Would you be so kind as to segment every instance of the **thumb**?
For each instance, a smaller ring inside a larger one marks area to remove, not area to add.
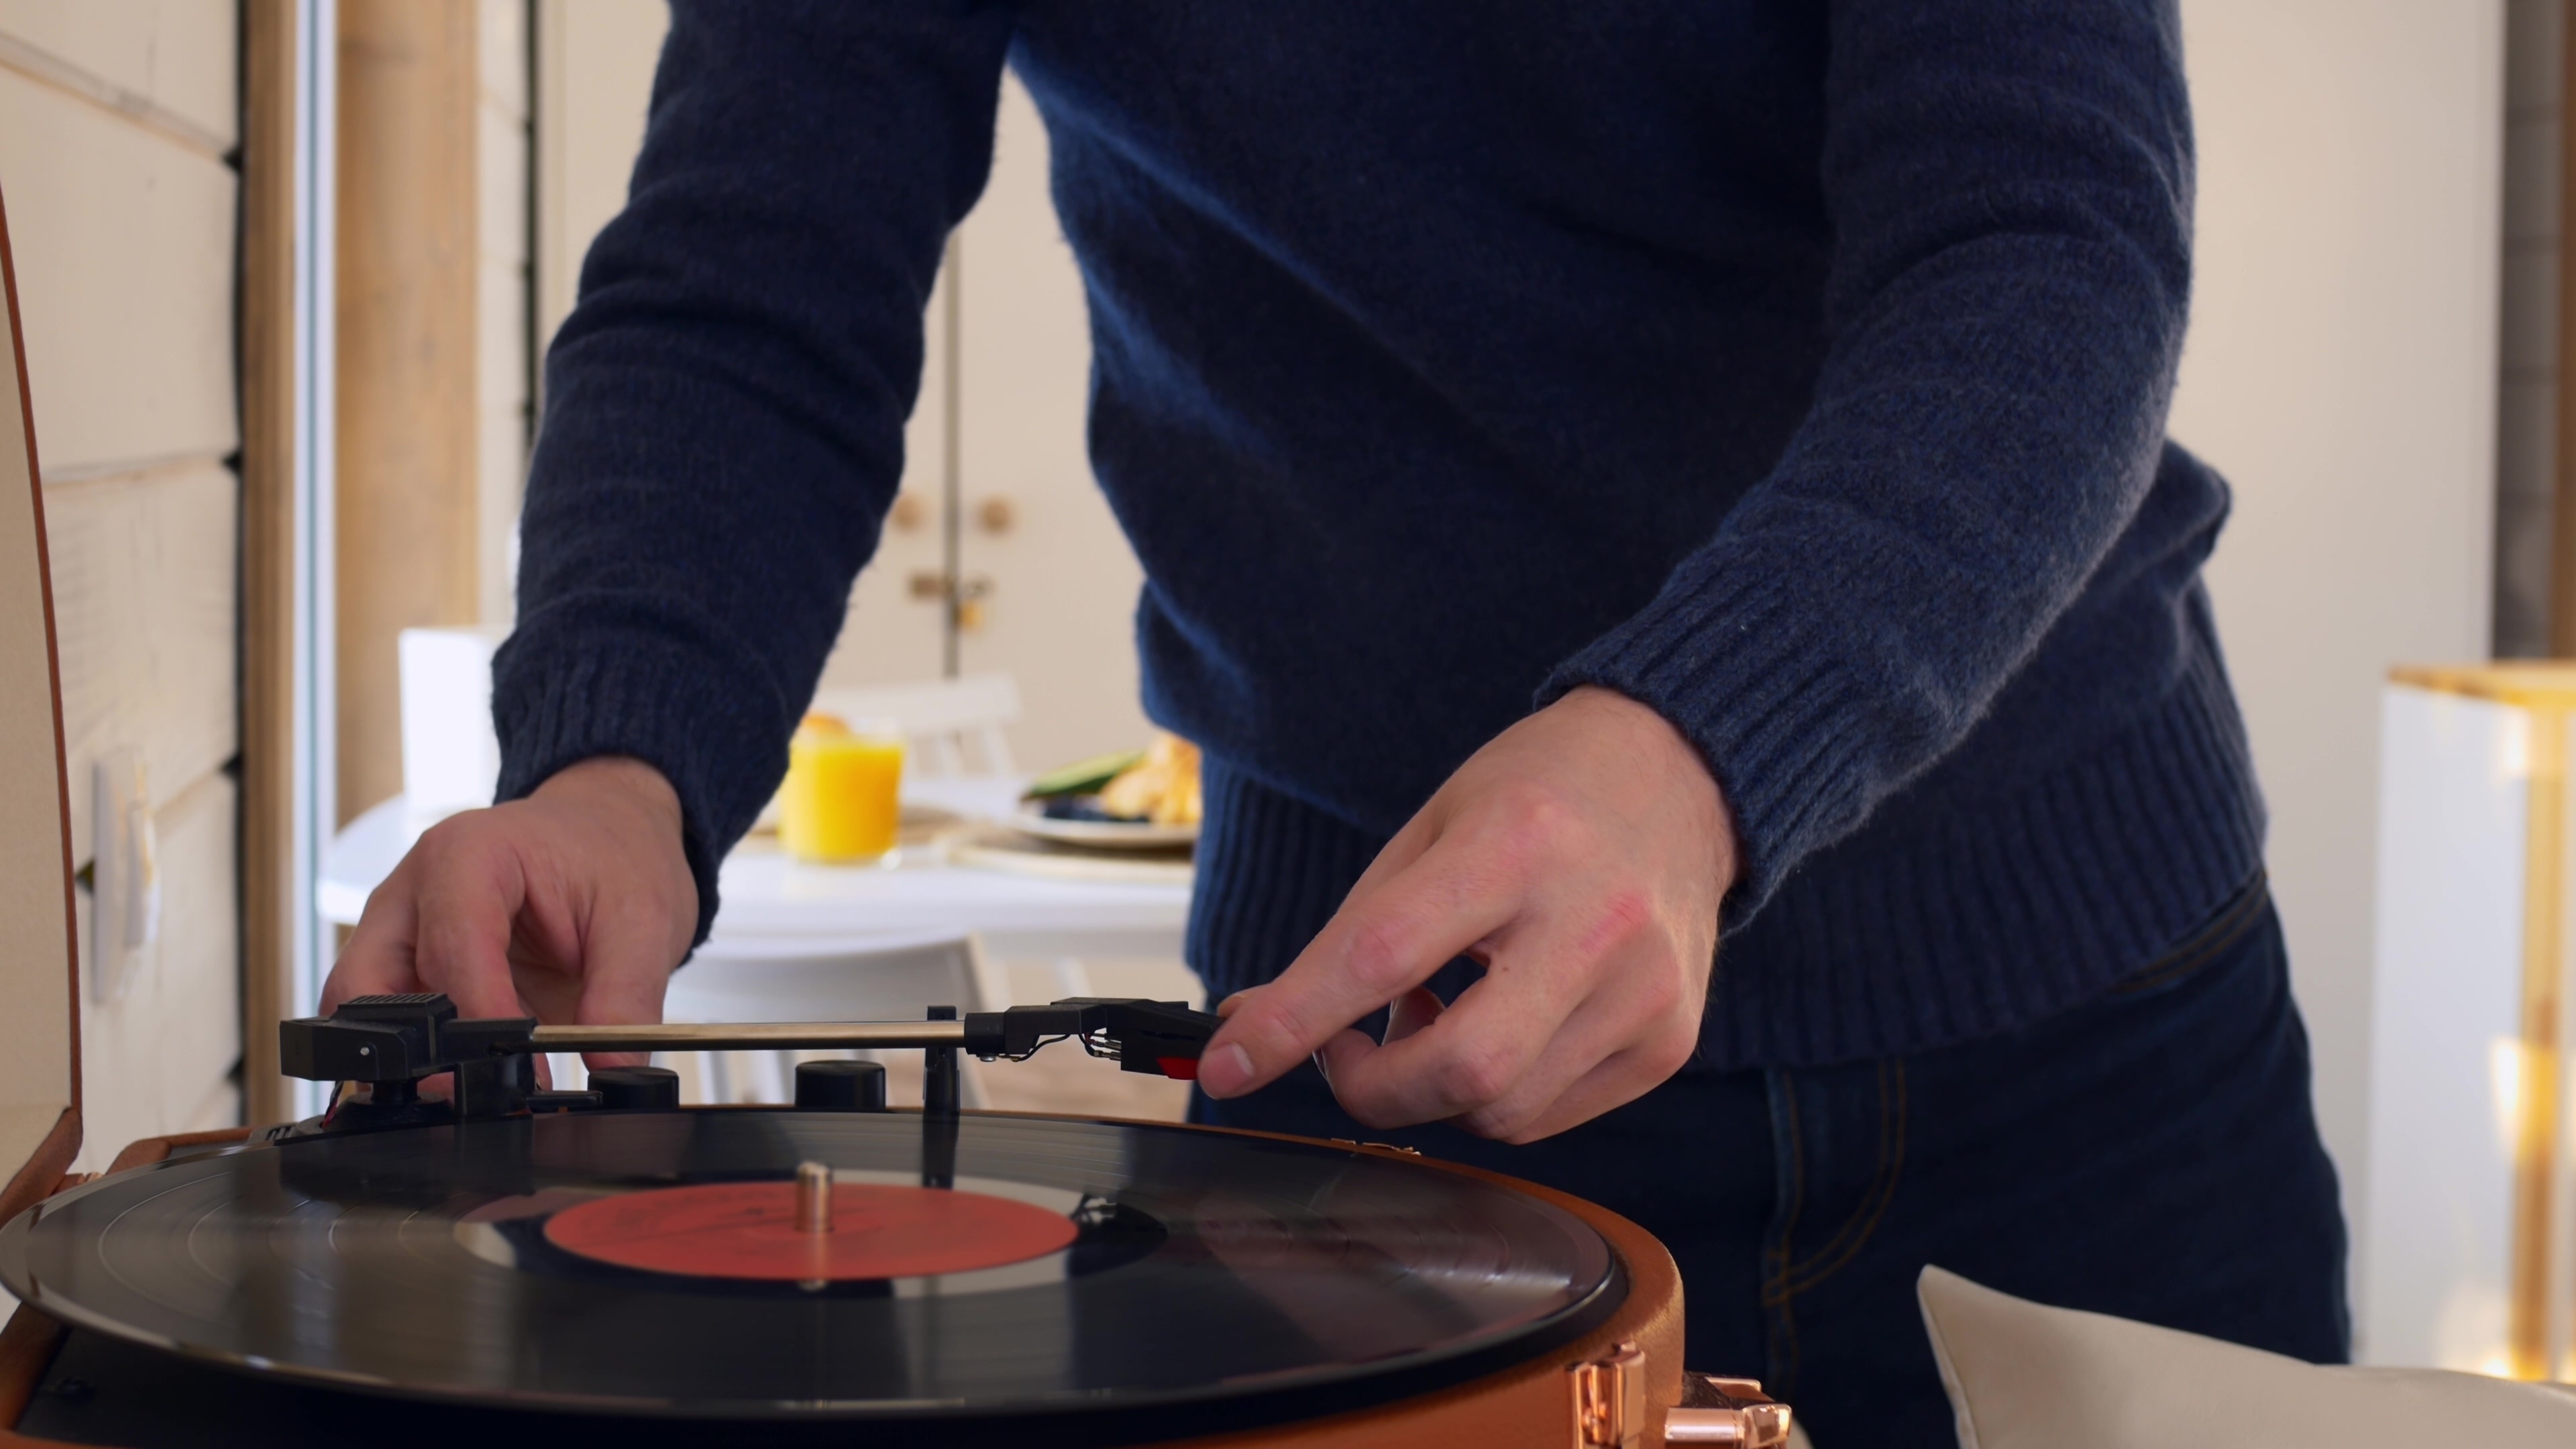
[[[1447,1009],[1435,993],[1424,987],[1414,987],[1401,995],[1391,1004],[1389,1018],[1382,1043],[1390,1045],[1410,1037],[1432,1025]]]
[[[1338,1073],[1353,1068],[1377,1051],[1411,1037],[1434,1023],[1447,1010],[1436,994],[1426,988],[1416,986],[1399,995],[1389,1006],[1389,1015],[1382,1042],[1372,1042],[1358,1029],[1344,1029],[1315,1052],[1315,1064],[1330,1086]]]

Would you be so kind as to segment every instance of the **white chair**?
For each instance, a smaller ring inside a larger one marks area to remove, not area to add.
[[[772,940],[711,941],[672,977],[665,1007],[668,1019],[693,1022],[902,1020],[923,1018],[931,1005],[954,1005],[960,1012],[1002,1010],[1011,1004],[1007,981],[971,934],[830,941]],[[726,1102],[783,1102],[792,1099],[794,1063],[852,1053],[782,1051],[672,1054],[697,1059],[664,1061],[682,1074],[684,1091],[699,1100]],[[961,1097],[969,1108],[986,1104],[977,1062],[965,1060]]]
[[[407,629],[398,640],[404,792],[408,812],[426,824],[463,809],[490,803],[499,772],[499,750],[491,714],[491,661],[508,630],[489,627]],[[975,756],[975,774],[1010,777],[1016,770],[1004,728],[1020,718],[1022,707],[1015,680],[1004,672],[899,685],[822,689],[810,708],[850,719],[893,719],[909,746],[908,768],[920,778],[951,778],[967,774],[969,755]]]
[[[1003,727],[1020,718],[1021,704],[1015,682],[1009,674],[991,673],[902,685],[818,690],[811,709],[851,719],[890,719],[896,721],[911,751],[908,767],[925,777],[951,777],[967,773],[968,745],[979,758],[976,773],[1006,777],[1016,772]]]

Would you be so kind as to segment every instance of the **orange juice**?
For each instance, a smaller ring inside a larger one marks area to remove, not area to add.
[[[902,741],[890,728],[853,729],[828,716],[812,716],[799,728],[790,745],[790,762],[780,800],[780,836],[783,847],[797,860],[816,863],[860,862],[881,859],[895,848],[900,815],[899,790],[904,752]]]

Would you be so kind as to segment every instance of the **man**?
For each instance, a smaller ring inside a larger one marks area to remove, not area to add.
[[[714,909],[715,866],[767,796],[894,488],[940,242],[982,186],[1006,58],[1049,120],[1058,209],[1083,270],[1095,333],[1094,462],[1148,575],[1137,624],[1149,712],[1206,748],[1208,808],[1189,958],[1229,1016],[1202,1065],[1204,1121],[1403,1141],[1557,1184],[1640,1219],[1684,1266],[1693,1360],[1770,1379],[1829,1443],[1937,1442],[1949,1422],[1910,1296],[1926,1261],[2020,1292],[2328,1359],[2343,1354],[2342,1231],[2260,862],[2260,807],[2198,574],[2227,506],[2224,484],[2162,435],[2188,305],[2191,151],[2175,14],[2159,0],[1777,0],[1073,5],[678,3],[627,211],[601,235],[554,351],[525,515],[520,627],[496,665],[506,804],[435,830],[370,905],[332,990],[447,989],[469,1013],[644,1020]]]

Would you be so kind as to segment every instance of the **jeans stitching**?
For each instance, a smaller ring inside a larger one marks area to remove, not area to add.
[[[1803,1145],[1794,1080],[1789,1072],[1780,1073],[1787,1110],[1788,1141],[1791,1175],[1788,1207],[1769,1253],[1778,1265],[1777,1275],[1766,1274],[1766,1278],[1785,1278],[1789,1275],[1795,1228],[1803,1210],[1804,1186]]]
[[[1888,1132],[1889,1102],[1888,1083],[1889,1061],[1882,1060],[1874,1065],[1881,1105],[1881,1117],[1877,1151],[1870,1187],[1861,1202],[1830,1239],[1810,1253],[1804,1263],[1786,1265],[1775,1286],[1785,1286],[1789,1279],[1811,1269],[1817,1263],[1838,1253],[1855,1230],[1863,1230],[1864,1219],[1869,1217],[1871,1204],[1877,1200],[1888,1165]]]
[[[1827,1280],[1858,1257],[1884,1220],[1902,1176],[1907,1119],[1907,1085],[1903,1058],[1881,1062],[1880,1075],[1882,1115],[1878,1162],[1869,1193],[1835,1237],[1804,1264],[1787,1266],[1782,1274],[1766,1286],[1766,1295],[1785,1308],[1790,1300]],[[1857,1228],[1858,1236],[1845,1247],[1840,1244]]]
[[[2161,958],[2114,986],[2110,995],[2131,995],[2167,985],[2204,967],[2238,943],[2260,922],[2263,907],[2269,902],[2267,873],[2260,872],[2204,929]]]
[[[1759,1296],[1765,1312],[1771,1374],[1778,1392],[1786,1393],[1797,1377],[1800,1353],[1794,1309],[1786,1297],[1775,1299],[1769,1290],[1775,1266],[1779,1280],[1788,1277],[1794,1230],[1803,1209],[1804,1187],[1803,1144],[1794,1076],[1786,1070],[1779,1070],[1775,1079],[1785,1108],[1783,1126],[1788,1151],[1787,1172],[1788,1204],[1773,1242],[1766,1246],[1764,1290]]]

